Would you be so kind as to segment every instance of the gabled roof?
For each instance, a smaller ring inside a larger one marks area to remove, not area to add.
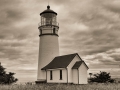
[[[89,69],[85,62],[83,61],[78,61],[73,65],[72,69],[78,69],[81,65],[83,62],[88,69]]]
[[[78,61],[73,65],[72,69],[78,69],[82,63],[84,61]]]
[[[72,54],[60,56],[55,57],[50,63],[41,69],[42,70],[51,69],[62,68],[66,68],[74,58],[76,55],[80,56],[76,53],[74,54]],[[79,58],[82,60],[80,57]]]

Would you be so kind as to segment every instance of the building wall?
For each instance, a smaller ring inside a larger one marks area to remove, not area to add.
[[[77,62],[75,61],[80,61],[80,58],[78,56],[77,54],[68,66],[67,69],[68,67],[68,81],[69,83],[73,83],[73,73],[72,69],[73,65]]]
[[[45,79],[46,79],[46,75],[44,70],[43,72],[41,69],[42,68],[52,61],[54,58],[54,57],[59,56],[59,50],[58,37],[54,35],[45,35],[40,37],[40,39],[39,43],[40,41],[39,46],[39,52],[38,67],[38,73],[37,78],[38,80]]]
[[[79,68],[79,84],[87,84],[87,70],[88,70],[84,63],[82,63],[82,64]]]
[[[41,29],[42,31],[43,32],[39,34],[53,34],[53,28],[55,28],[55,33],[58,34],[58,29],[60,28],[56,27],[56,29],[53,25],[52,27],[45,27]],[[40,30],[40,32],[41,32],[41,31]]]
[[[58,30],[56,30],[55,33],[58,34]]]
[[[73,84],[78,84],[78,70],[76,69],[72,69],[73,71]]]
[[[67,83],[67,70],[65,69],[54,69],[53,71],[52,69],[53,78],[54,79],[50,80],[50,70],[47,71],[47,83]],[[62,80],[60,80],[60,70],[62,70]]]
[[[42,34],[51,33],[49,34],[53,33],[53,32],[52,28],[51,30],[47,29],[49,30],[42,30]]]

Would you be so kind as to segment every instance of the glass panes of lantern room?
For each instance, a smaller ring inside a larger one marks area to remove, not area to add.
[[[57,19],[55,14],[51,13],[45,13],[41,15],[41,25],[57,25],[57,20],[55,19]]]

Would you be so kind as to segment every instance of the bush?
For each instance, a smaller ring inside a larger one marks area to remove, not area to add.
[[[99,71],[101,72],[93,75],[95,77],[91,78],[90,77],[90,82],[105,83],[109,82],[112,83],[116,81],[113,79],[111,79],[110,73],[104,72]]]
[[[17,82],[19,80],[16,78],[14,78],[15,73],[10,72],[7,74],[4,67],[3,66],[2,67],[0,62],[0,64],[0,84],[11,84]]]

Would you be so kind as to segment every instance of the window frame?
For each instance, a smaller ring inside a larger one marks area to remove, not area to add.
[[[56,31],[55,33],[56,29],[57,28],[53,28],[53,34],[56,34]]]
[[[60,70],[60,80],[62,80],[63,79],[62,74],[62,70]]]
[[[50,80],[53,80],[53,73],[51,69],[50,72]]]

